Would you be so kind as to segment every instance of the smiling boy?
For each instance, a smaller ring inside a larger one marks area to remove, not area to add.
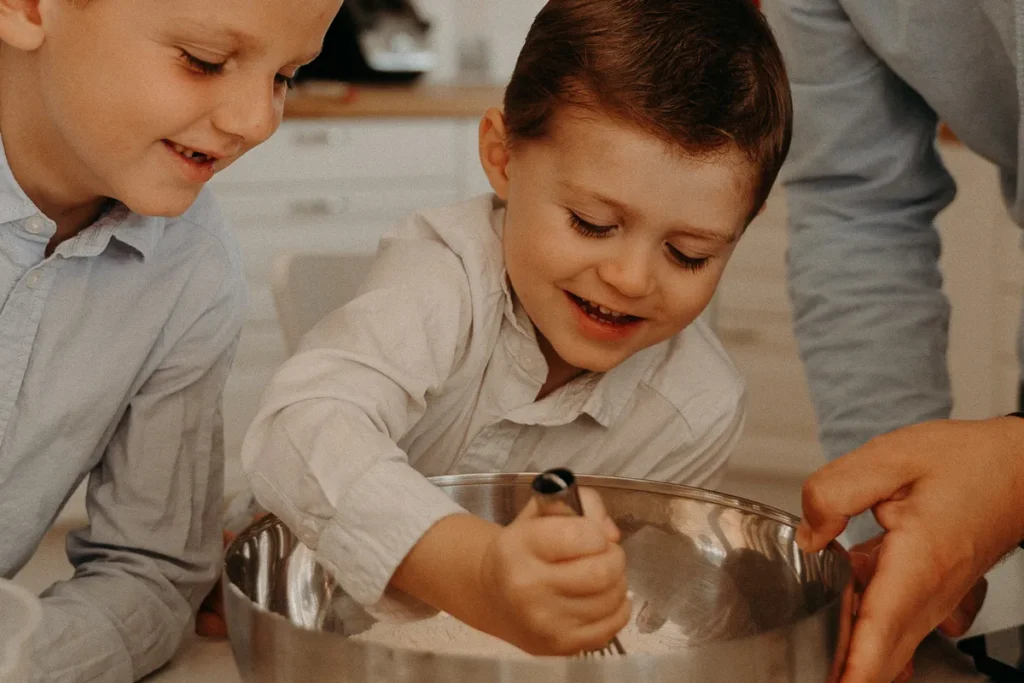
[[[148,674],[172,657],[219,569],[223,457],[220,400],[244,315],[244,287],[238,251],[204,182],[272,134],[280,122],[289,79],[317,54],[339,0],[0,0],[0,471],[0,576],[10,578],[26,563],[72,491],[87,475],[89,527],[72,532],[66,545],[75,574],[42,594],[43,622],[33,645],[40,680],[130,682]]]
[[[750,0],[548,0],[529,31],[502,107],[488,111],[480,124],[479,157],[494,194],[416,214],[382,240],[375,263],[356,297],[316,326],[272,381],[243,446],[242,460],[257,500],[294,530],[349,595],[380,613],[426,604],[535,654],[567,654],[602,646],[630,617],[622,550],[596,499],[584,504],[589,516],[541,520],[531,505],[507,528],[468,514],[424,477],[479,472],[535,472],[562,465],[581,472],[714,487],[740,434],[744,415],[744,383],[710,329],[698,317],[710,302],[740,235],[763,205],[788,149],[792,116],[788,83],[771,31]]]

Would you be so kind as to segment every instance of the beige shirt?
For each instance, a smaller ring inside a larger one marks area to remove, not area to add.
[[[415,215],[382,240],[376,262],[355,299],[328,316],[304,338],[297,353],[275,374],[244,444],[241,458],[258,502],[282,518],[355,600],[375,606],[401,560],[436,521],[462,510],[424,477],[434,475],[483,472],[533,472],[561,465],[583,473],[654,479],[700,486],[714,485],[740,432],[744,413],[744,385],[723,349],[703,322],[696,322],[675,337],[640,352],[606,374],[585,374],[538,402],[536,398],[548,369],[530,321],[511,296],[502,258],[501,235],[505,209],[492,196],[484,197]]]

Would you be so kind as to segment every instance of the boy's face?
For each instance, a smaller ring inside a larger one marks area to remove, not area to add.
[[[189,207],[206,181],[275,131],[281,120],[288,78],[318,53],[326,31],[342,0],[91,0],[82,8],[70,0],[40,0],[40,11],[45,37],[41,45],[25,58],[36,67],[39,96],[31,99],[38,105],[35,157],[50,167],[54,185],[68,188],[73,195],[111,197],[146,215],[178,215]]]
[[[557,356],[572,367],[602,372],[610,370],[638,351],[672,337],[692,322],[708,305],[751,209],[751,167],[739,150],[733,149],[701,159],[689,158],[639,128],[585,112],[563,112],[555,117],[547,139],[517,143],[510,149],[502,195],[508,201],[503,243],[508,275],[521,304]]]

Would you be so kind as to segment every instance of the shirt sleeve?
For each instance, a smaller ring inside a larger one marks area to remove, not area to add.
[[[952,201],[956,188],[940,159],[936,145],[937,116],[927,103],[871,50],[838,0],[770,0],[764,7],[783,51],[792,84],[795,112],[793,147],[783,174],[790,218],[789,285],[798,343],[819,421],[821,438],[827,458],[837,458],[877,435],[907,424],[950,415],[951,403],[946,357],[949,313],[938,266],[940,242],[933,224],[936,215]]]
[[[168,662],[191,627],[194,614],[219,575],[222,547],[220,516],[223,493],[223,433],[220,407],[223,389],[235,351],[244,310],[244,286],[239,277],[224,282],[211,304],[173,344],[159,367],[132,399],[98,466],[90,474],[87,495],[88,527],[68,535],[67,554],[75,569],[72,579],[54,585],[42,594],[43,622],[33,645],[39,679],[48,683],[131,683]]]
[[[410,235],[382,240],[378,257],[357,298],[328,316],[304,338],[297,353],[274,376],[242,447],[243,465],[256,498],[294,531],[354,599],[367,606],[377,606],[397,566],[422,536],[439,519],[465,511],[419,473],[396,444],[424,414],[426,397],[451,379],[470,336],[472,310],[468,278],[460,258],[437,238]]]

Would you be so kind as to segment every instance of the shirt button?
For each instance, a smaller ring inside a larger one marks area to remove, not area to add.
[[[27,286],[34,289],[38,284],[41,277],[39,271],[35,271],[30,273],[27,279]]]
[[[45,229],[46,225],[45,220],[38,216],[31,216],[25,222],[25,229],[32,234],[39,234]]]

